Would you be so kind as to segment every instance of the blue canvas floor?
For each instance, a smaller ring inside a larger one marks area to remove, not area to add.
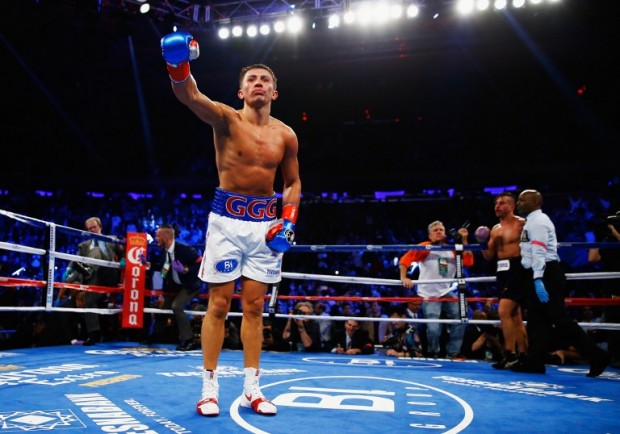
[[[201,351],[177,352],[169,344],[150,347],[125,342],[99,344],[93,347],[70,346],[23,349],[0,352],[0,433],[60,431],[66,433],[124,432],[129,433],[289,433],[504,433],[525,432],[620,433],[620,371],[610,368],[599,378],[586,378],[586,365],[548,366],[546,375],[524,374],[495,370],[486,362],[427,359],[397,359],[379,355],[355,357],[327,354],[263,353],[261,386],[264,394],[278,406],[278,415],[274,417],[259,416],[238,405],[237,399],[242,390],[242,352],[225,350],[220,357],[220,417],[203,418],[194,412],[201,388]]]

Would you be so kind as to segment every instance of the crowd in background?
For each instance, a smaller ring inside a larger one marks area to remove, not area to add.
[[[433,220],[442,220],[447,229],[469,224],[471,234],[478,225],[493,226],[496,222],[493,210],[494,193],[462,194],[451,192],[435,192],[427,195],[379,198],[369,197],[352,198],[342,194],[325,194],[303,198],[296,232],[298,245],[369,245],[416,244],[427,239],[426,226]],[[0,195],[0,209],[59,224],[55,250],[76,254],[78,244],[86,238],[81,234],[64,228],[83,229],[83,221],[95,215],[103,221],[103,234],[124,239],[127,232],[145,232],[153,235],[162,223],[175,226],[177,240],[193,245],[201,254],[207,225],[210,198],[165,192],[152,194],[118,193],[109,194],[54,192],[13,193],[4,190]],[[560,242],[585,242],[604,241],[604,219],[619,210],[617,187],[610,187],[609,191],[581,192],[570,194],[546,193],[543,207],[555,224]],[[355,252],[331,253],[325,252],[299,253],[289,252],[284,256],[283,271],[328,275],[353,276],[399,280],[398,259],[405,251],[368,251],[361,249]],[[68,344],[52,312],[0,312],[0,348]],[[407,290],[401,285],[356,284],[284,279],[280,287],[279,295],[306,296],[415,297],[415,289]],[[0,215],[0,241],[45,249],[50,246],[46,227]],[[326,316],[389,316],[403,308],[403,303],[341,302],[326,300],[313,303],[314,310]],[[0,249],[0,275],[39,280],[46,280],[46,257]],[[0,306],[39,306],[45,304],[45,287],[0,287]],[[599,265],[588,263],[588,248],[561,248],[560,254],[565,272],[599,271]],[[106,316],[102,339],[148,341],[150,319],[146,318],[144,330],[130,332],[120,329],[116,316]],[[609,280],[577,280],[569,282],[569,297],[601,297],[607,295],[606,286],[618,284]],[[494,264],[476,252],[475,265],[466,271],[468,276],[494,276]],[[602,307],[570,307],[570,313],[578,321],[600,321]],[[469,283],[467,297],[496,297],[493,283]],[[488,319],[497,319],[496,305],[481,302],[470,304],[470,316],[480,317],[482,311]],[[187,309],[199,311],[207,309],[206,284]],[[294,309],[296,300],[278,300],[278,313],[291,313]],[[56,260],[55,281],[62,281],[67,262]],[[171,319],[168,336],[161,337],[161,343],[176,342],[175,324]],[[375,344],[380,344],[379,322],[367,327]],[[117,296],[110,296],[102,303],[102,307],[119,306],[123,301]],[[277,318],[270,326],[279,333],[285,325]],[[238,318],[232,317],[228,323],[234,336]],[[201,316],[191,318],[199,334]],[[150,306],[158,306],[158,297],[147,299]],[[344,323],[333,321],[334,327],[344,329]],[[232,336],[233,348],[242,345]],[[148,276],[147,287],[152,288],[153,280]],[[239,305],[231,309],[240,311]]]

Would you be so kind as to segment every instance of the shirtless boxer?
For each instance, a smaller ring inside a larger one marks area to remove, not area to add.
[[[509,369],[518,362],[517,347],[521,354],[525,355],[527,351],[527,336],[519,303],[522,301],[524,290],[527,284],[524,280],[525,274],[521,261],[519,244],[521,233],[525,220],[514,214],[516,203],[515,196],[508,191],[497,195],[495,202],[495,215],[499,218],[499,222],[490,231],[490,239],[477,231],[475,235],[479,242],[488,242],[488,250],[483,250],[482,255],[487,260],[493,260],[497,255],[497,286],[499,293],[499,302],[498,313],[504,338],[505,354],[502,360],[492,365],[495,369]]]
[[[298,161],[298,140],[292,129],[280,121],[270,116],[271,105],[278,97],[276,77],[270,68],[261,64],[250,65],[241,70],[237,95],[244,107],[239,110],[212,100],[198,90],[196,82],[190,72],[189,61],[199,57],[198,43],[188,33],[176,32],[162,38],[161,45],[175,96],[203,121],[212,127],[219,181],[209,218],[205,249],[199,275],[209,285],[209,300],[207,313],[202,324],[201,341],[203,356],[203,385],[201,398],[197,404],[197,413],[206,416],[219,415],[217,364],[224,337],[224,322],[229,311],[236,280],[241,279],[241,300],[243,315],[241,326],[244,360],[244,389],[240,399],[241,405],[263,415],[276,415],[276,406],[265,398],[259,387],[259,366],[262,338],[262,315],[264,308],[264,299],[268,286],[281,280],[282,255],[292,245],[301,192]],[[278,167],[283,177],[282,208],[281,220],[276,220],[276,196],[274,192],[274,183]]]

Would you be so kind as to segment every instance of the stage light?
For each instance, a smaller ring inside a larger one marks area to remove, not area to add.
[[[473,0],[459,0],[456,5],[456,9],[459,13],[463,15],[467,15],[473,12],[475,5]]]
[[[369,5],[365,4],[364,3],[356,12],[356,19],[360,24],[365,25],[369,24],[374,17],[373,11],[371,9]]]
[[[536,5],[540,4],[542,0],[530,0],[530,3],[534,5]]]
[[[150,4],[149,3],[145,3],[141,5],[139,9],[142,14],[145,14],[149,12],[150,8]]]
[[[246,28],[246,34],[247,36],[252,38],[257,36],[258,32],[258,29],[256,25],[252,24]]]
[[[223,27],[218,30],[218,35],[220,39],[225,39],[229,38],[231,33],[229,28],[227,27]]]
[[[502,10],[506,8],[507,4],[507,0],[495,0],[494,4],[494,8],[497,10]]]
[[[484,11],[488,9],[490,4],[489,5],[489,0],[477,0],[476,4],[476,8],[480,11]]]
[[[391,19],[398,19],[402,17],[403,13],[403,9],[401,5],[391,5],[389,9],[389,15]]]
[[[275,22],[273,26],[275,32],[277,33],[281,33],[285,31],[286,27],[285,23],[283,21],[279,20]]]
[[[265,36],[269,34],[270,32],[270,26],[267,24],[262,24],[259,29],[260,34]]]
[[[329,16],[328,21],[328,27],[329,29],[336,28],[340,26],[340,18],[337,14],[333,14]]]
[[[525,2],[525,0],[513,0],[513,7],[518,8],[520,8],[524,6]]]
[[[241,25],[234,25],[232,29],[232,36],[234,37],[238,37],[242,36],[243,32],[243,29]]]
[[[417,5],[413,4],[412,4],[408,6],[406,10],[406,16],[409,18],[414,18],[418,16],[419,14],[419,8]]]
[[[347,11],[344,15],[343,18],[343,22],[344,20],[345,24],[352,24],[355,22],[356,18],[355,13],[351,11]]]
[[[298,33],[302,30],[303,22],[300,17],[294,15],[289,17],[287,21],[287,28],[289,32],[294,33]]]

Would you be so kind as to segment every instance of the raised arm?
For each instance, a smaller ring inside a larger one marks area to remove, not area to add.
[[[224,114],[228,107],[212,100],[198,90],[197,84],[190,70],[189,62],[199,57],[199,49],[198,44],[189,33],[182,32],[176,32],[164,36],[161,41],[162,55],[165,61],[172,84],[172,88],[176,97],[204,122],[210,124],[215,130],[225,127],[225,118]]]

